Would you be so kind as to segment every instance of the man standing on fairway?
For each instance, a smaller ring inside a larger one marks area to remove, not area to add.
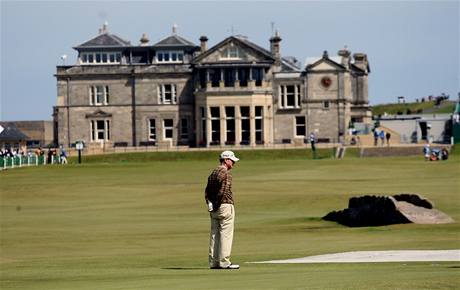
[[[207,186],[205,190],[205,197],[211,220],[211,228],[209,250],[209,264],[211,269],[239,269],[239,265],[230,263],[230,258],[232,246],[235,214],[234,207],[233,193],[231,189],[232,185],[232,175],[230,171],[238,160],[239,160],[232,151],[225,151],[220,154],[220,165],[212,171],[208,178]]]

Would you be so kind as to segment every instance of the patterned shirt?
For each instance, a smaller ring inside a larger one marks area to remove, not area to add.
[[[220,165],[209,174],[207,186],[205,190],[205,197],[206,201],[211,201],[213,205],[214,211],[218,210],[221,204],[234,204],[233,195],[231,188],[232,184],[232,174],[224,165]]]

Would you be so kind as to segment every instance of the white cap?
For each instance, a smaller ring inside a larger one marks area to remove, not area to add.
[[[234,153],[235,152],[229,151],[225,151],[220,154],[220,159],[229,159],[235,162],[239,161],[239,158],[236,157]]]

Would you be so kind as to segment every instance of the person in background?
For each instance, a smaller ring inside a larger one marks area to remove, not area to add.
[[[387,143],[387,146],[390,146],[390,140],[391,136],[390,132],[387,132],[385,135]]]
[[[67,154],[63,145],[60,145],[60,163],[63,164],[67,164]]]
[[[379,132],[379,136],[381,141],[381,145],[384,146],[385,140],[385,132],[386,131],[382,130]]]
[[[424,156],[426,161],[430,160],[430,158],[431,152],[429,143],[425,144],[425,145],[423,149]]]

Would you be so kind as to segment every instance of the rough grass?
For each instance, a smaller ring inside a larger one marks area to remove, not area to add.
[[[156,160],[139,162],[128,159],[123,162],[109,162],[101,158],[81,165],[47,166],[0,171],[1,289],[259,289],[455,289],[460,287],[459,276],[460,262],[442,263],[322,264],[298,265],[244,264],[248,261],[295,258],[312,255],[359,250],[460,249],[460,227],[458,222],[444,225],[419,225],[409,224],[378,227],[349,228],[320,219],[329,211],[345,208],[350,197],[365,194],[420,193],[434,202],[437,208],[459,221],[460,193],[458,157],[442,162],[426,162],[421,158],[352,158],[340,160],[328,159],[288,158],[252,155],[248,152],[240,152],[242,160],[234,170],[234,187],[237,217],[232,261],[243,265],[237,272],[207,270],[207,251],[209,220],[203,199],[203,189],[210,170],[216,165],[214,152],[202,159],[177,162]]]

